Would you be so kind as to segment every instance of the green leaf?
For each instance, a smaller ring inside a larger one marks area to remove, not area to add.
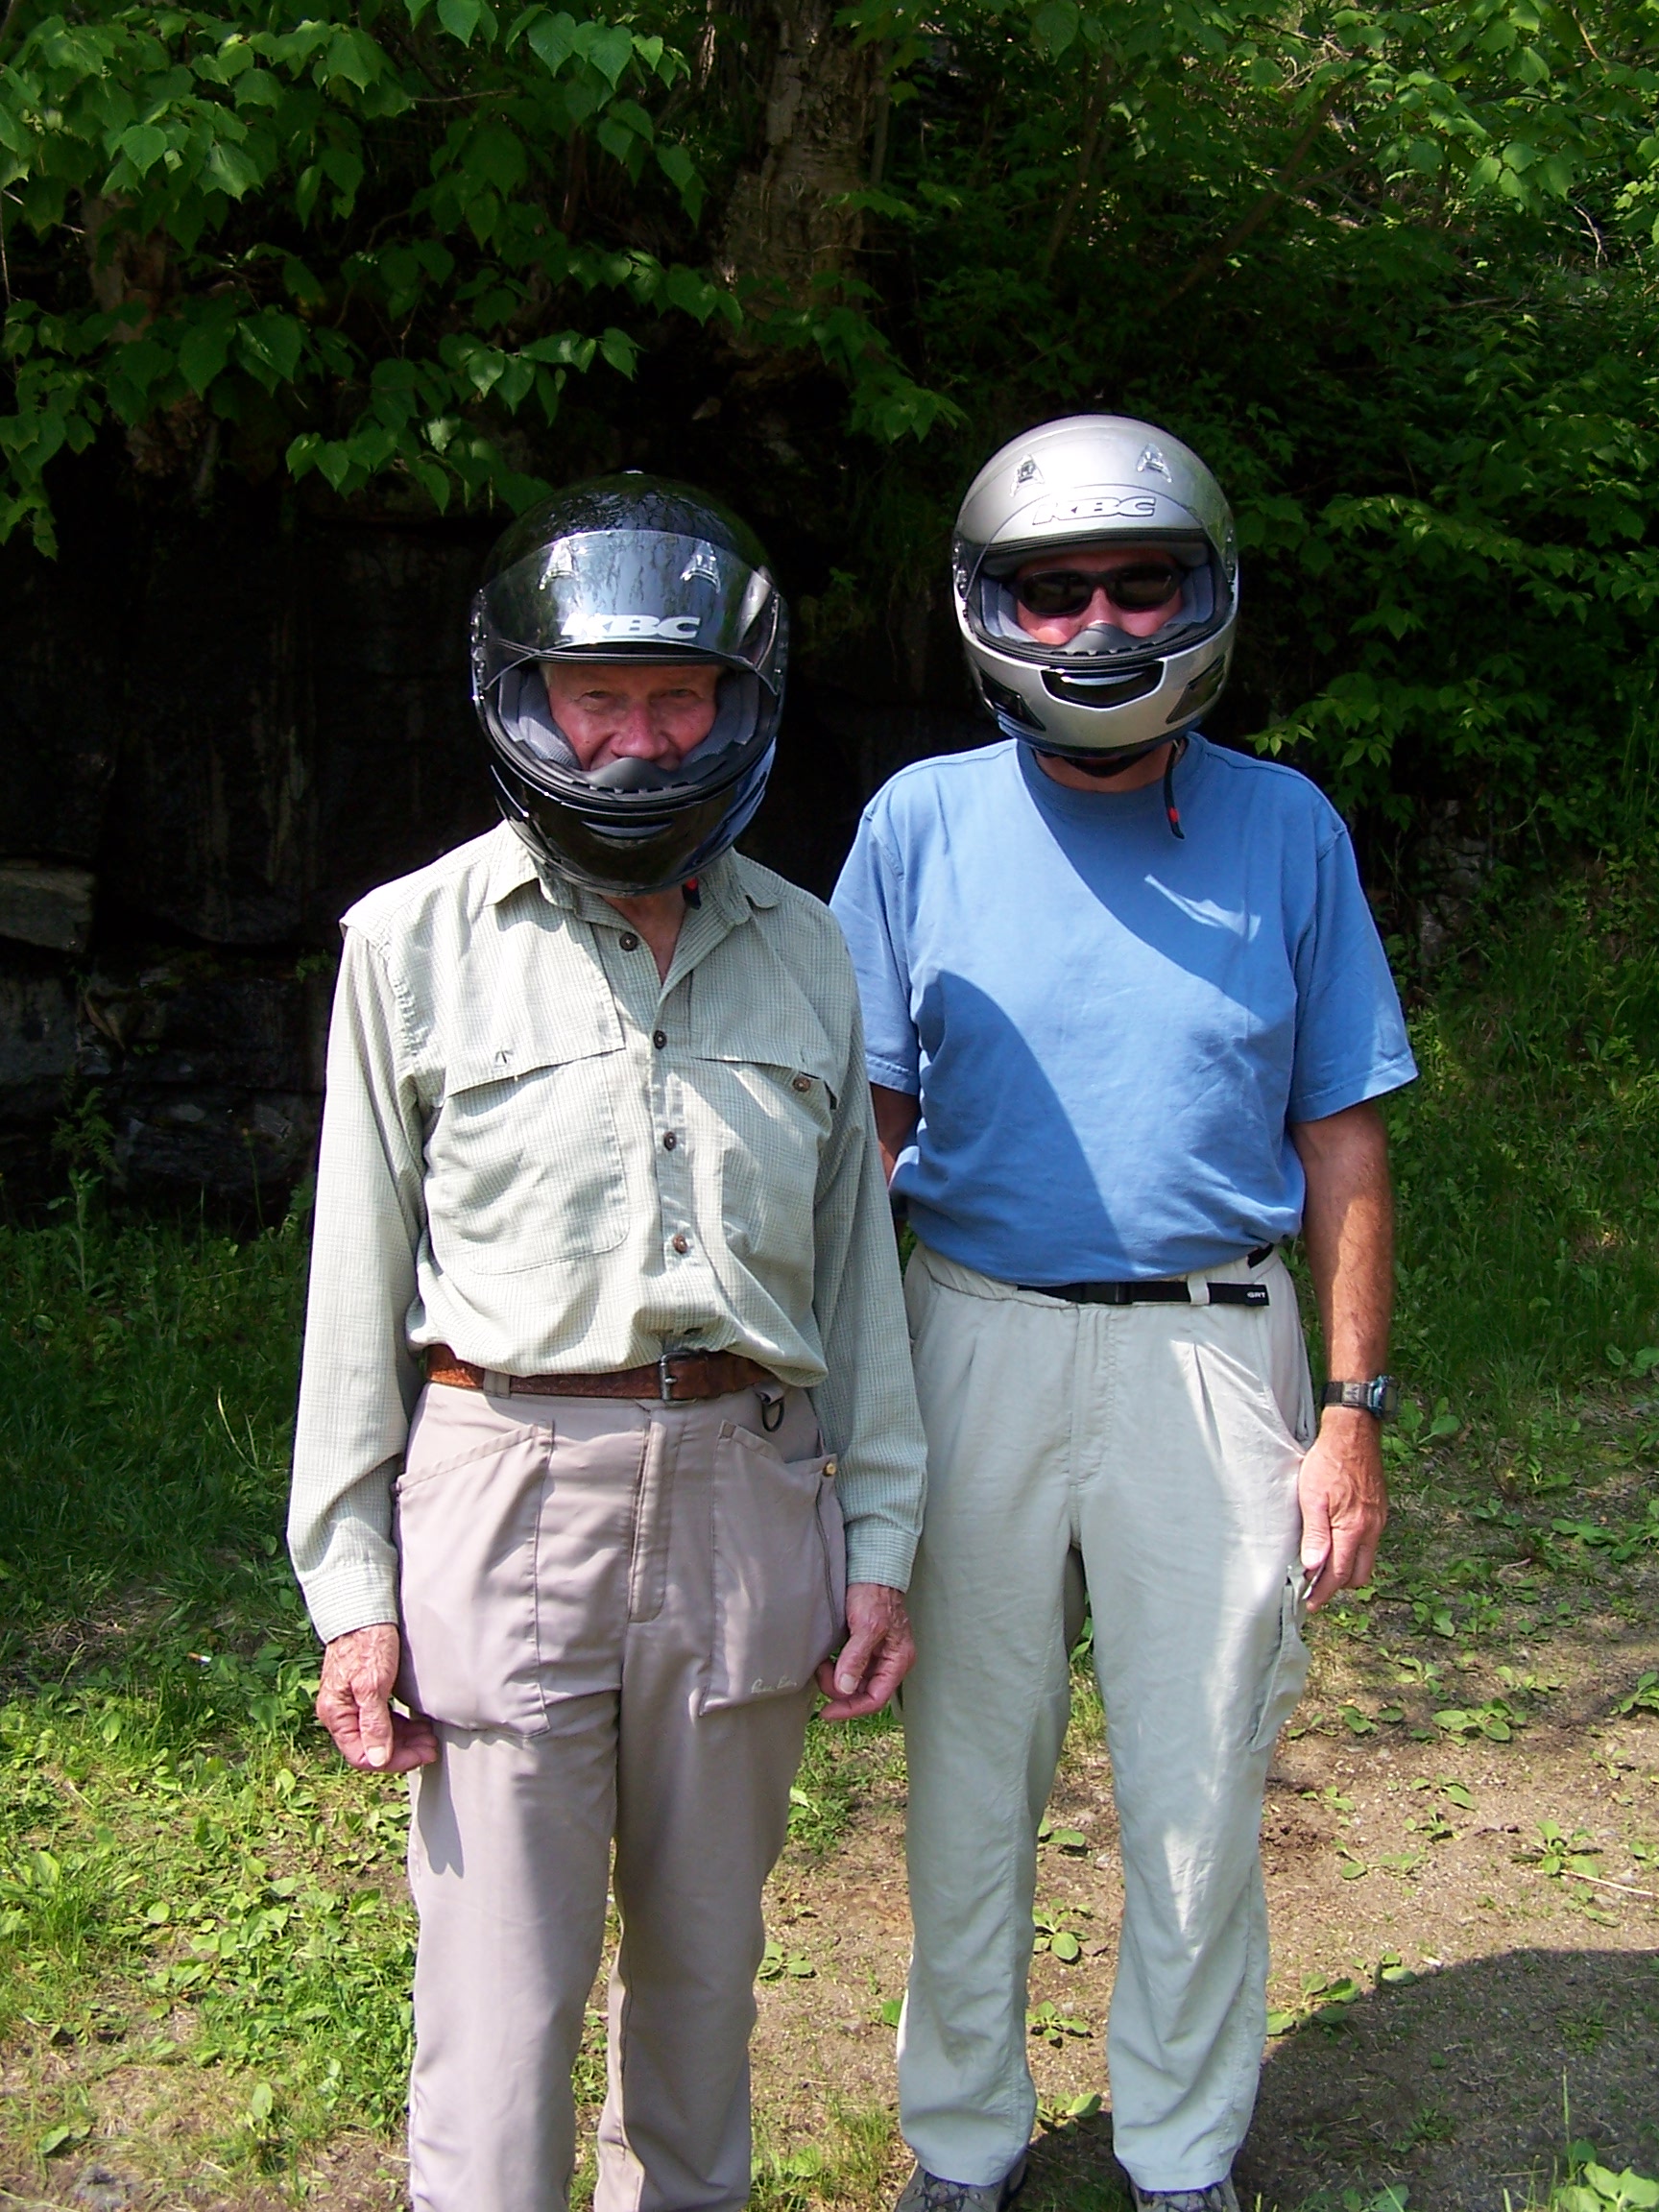
[[[528,166],[523,145],[515,132],[505,124],[494,123],[480,129],[469,143],[466,157],[466,168],[479,173],[505,196],[513,194],[524,181]]]
[[[120,149],[138,175],[142,177],[164,156],[169,144],[167,134],[154,125],[136,125],[124,132],[117,142]]]
[[[444,29],[465,45],[469,45],[482,14],[482,0],[437,0],[438,20]]]
[[[215,143],[209,156],[206,170],[207,179],[232,198],[238,200],[261,182],[261,173],[257,165],[243,149],[219,138]]]
[[[705,196],[705,188],[696,171],[690,156],[682,146],[665,146],[657,147],[657,158],[660,168],[676,189],[688,215],[693,222],[698,220]]]
[[[558,75],[574,53],[576,44],[576,24],[567,13],[561,12],[548,16],[544,15],[532,25],[528,33],[528,41],[533,51],[551,74]]]
[[[1073,1963],[1080,1960],[1083,1951],[1075,1934],[1063,1930],[1053,1936],[1049,1943],[1051,1955],[1065,1963]]]
[[[625,377],[632,378],[635,371],[638,349],[634,341],[620,329],[613,326],[607,328],[599,340],[599,351],[608,364]]]
[[[180,345],[179,359],[180,373],[198,397],[204,397],[226,364],[236,326],[231,319],[197,322],[186,332]]]
[[[1043,0],[1032,15],[1033,35],[1040,49],[1051,59],[1059,58],[1077,38],[1081,18],[1076,0]]]
[[[587,60],[614,87],[632,57],[633,41],[631,34],[621,26],[582,26],[589,35],[582,43]]]

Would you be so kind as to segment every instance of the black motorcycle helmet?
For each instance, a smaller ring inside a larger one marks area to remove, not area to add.
[[[579,483],[520,517],[495,544],[472,610],[472,699],[491,747],[493,780],[505,817],[539,858],[572,879],[612,895],[643,894],[690,880],[740,835],[758,806],[773,761],[787,656],[787,611],[757,541],[741,521],[703,492],[670,480],[631,473]],[[714,724],[707,737],[672,768],[623,758],[586,773],[553,718],[540,664],[547,661],[715,664],[721,668]]]

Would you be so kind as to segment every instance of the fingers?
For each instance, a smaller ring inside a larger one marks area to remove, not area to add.
[[[826,1720],[843,1720],[874,1714],[887,1704],[914,1661],[915,1649],[908,1622],[901,1610],[897,1617],[858,1641],[866,1647],[856,1657],[856,1671],[847,1663],[855,1647],[852,1640],[836,1660],[823,1662],[817,1672],[818,1686],[830,1700],[817,1717]]]
[[[348,1764],[361,1770],[397,1773],[435,1761],[440,1753],[435,1731],[425,1715],[395,1716],[389,1701],[398,1674],[400,1648],[397,1629],[390,1623],[378,1623],[335,1639],[326,1646],[315,1711]]]

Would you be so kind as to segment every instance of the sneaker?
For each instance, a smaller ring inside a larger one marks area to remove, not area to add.
[[[1026,2158],[1023,2153],[1000,2181],[976,2187],[929,2175],[918,2163],[894,2206],[894,2212],[1001,2212],[1015,2200],[1026,2178]]]
[[[1238,2201],[1230,2176],[1205,2188],[1192,2190],[1154,2191],[1143,2190],[1139,2184],[1131,2182],[1134,2212],[1239,2212]]]

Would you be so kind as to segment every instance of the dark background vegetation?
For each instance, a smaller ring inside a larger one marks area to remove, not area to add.
[[[1246,578],[1238,672],[1212,733],[1283,754],[1322,780],[1350,816],[1402,962],[1433,964],[1468,936],[1469,899],[1496,869],[1555,869],[1647,836],[1655,731],[1654,7],[1492,0],[1423,9],[1286,0],[656,0],[592,16],[475,0],[227,0],[208,8],[11,0],[0,15],[0,1162],[16,1203],[44,1187],[40,1140],[77,1070],[111,1102],[115,1167],[135,1188],[255,1209],[300,1175],[313,1137],[325,957],[349,898],[483,827],[489,817],[465,692],[462,621],[482,550],[512,510],[586,471],[628,466],[685,474],[728,496],[765,536],[800,619],[788,733],[755,850],[824,890],[865,796],[902,759],[976,739],[945,591],[950,516],[977,461],[1020,426],[1072,407],[1142,412],[1206,452],[1238,508]]]

